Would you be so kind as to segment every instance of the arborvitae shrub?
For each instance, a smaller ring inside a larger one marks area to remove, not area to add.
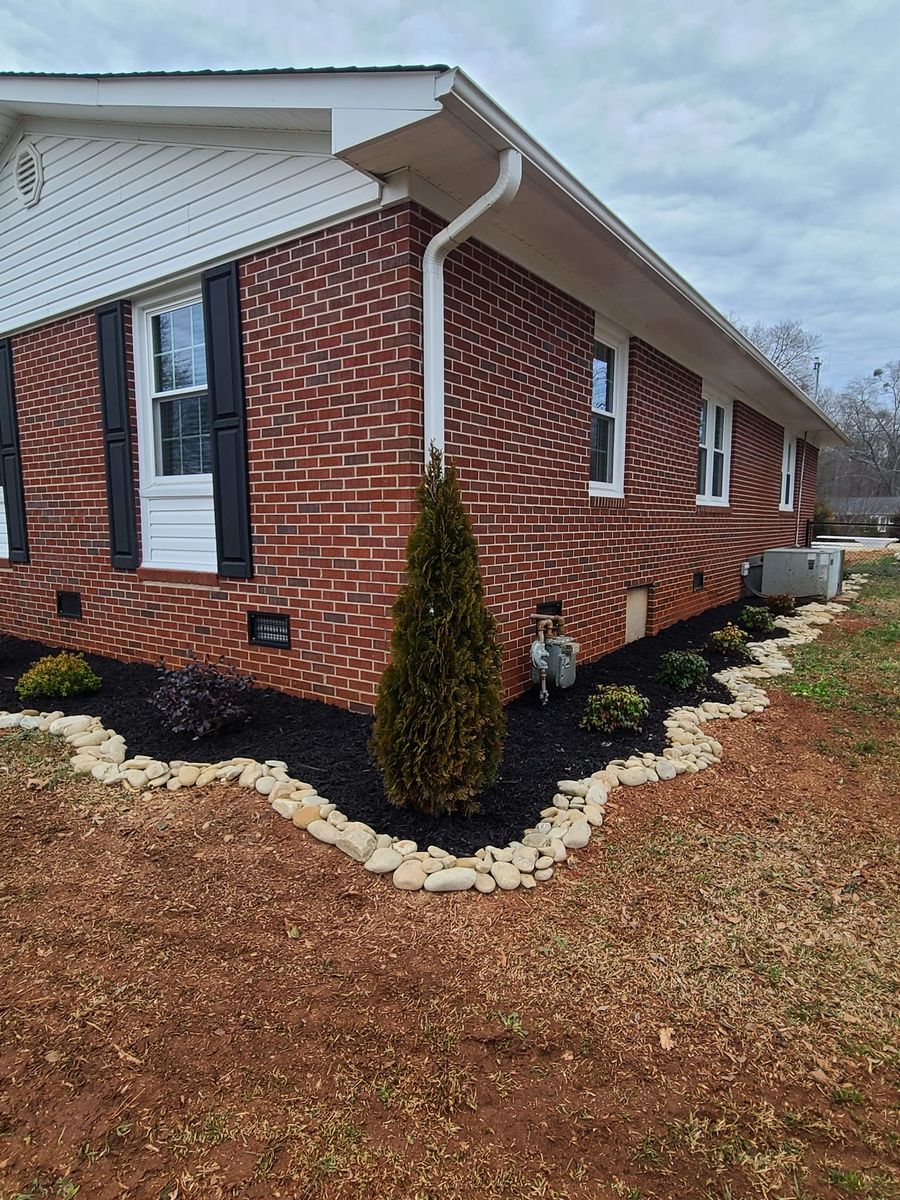
[[[770,634],[774,629],[775,623],[773,614],[767,607],[759,606],[748,606],[738,615],[737,622],[740,627],[752,634],[763,636]]]
[[[705,659],[696,652],[675,650],[662,655],[657,680],[678,690],[689,691],[699,689],[708,678],[709,668]]]
[[[711,650],[728,657],[747,658],[746,646],[748,639],[748,634],[732,623],[727,623],[721,630],[715,631],[709,635],[708,643]]]
[[[250,715],[247,701],[254,682],[252,676],[240,673],[236,668],[221,661],[211,662],[194,658],[184,666],[172,669],[160,668],[161,682],[149,698],[149,703],[159,712],[162,723],[171,732],[188,734],[195,739],[218,731],[228,725],[246,721]]]
[[[581,721],[582,727],[610,734],[619,730],[639,730],[650,709],[650,700],[630,685],[600,685],[588,699],[584,715]]]
[[[62,652],[57,654],[43,657],[29,667],[20,677],[15,686],[21,700],[43,697],[60,699],[86,692],[94,692],[102,688],[101,680],[91,668],[81,653]]]
[[[796,608],[796,600],[794,596],[789,594],[774,594],[765,598],[765,603],[770,612],[776,616],[784,616],[792,614]]]
[[[501,758],[506,716],[502,707],[501,658],[494,619],[485,604],[477,547],[452,466],[442,472],[441,454],[434,448],[418,492],[420,513],[407,545],[407,578],[393,609],[391,660],[380,682],[370,749],[381,771],[388,799],[397,806],[412,806],[430,814],[476,811],[475,797],[494,779]]]

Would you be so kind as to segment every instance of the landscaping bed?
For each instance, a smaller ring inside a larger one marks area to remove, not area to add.
[[[736,617],[746,601],[713,609],[618,650],[592,664],[580,666],[574,687],[552,693],[549,705],[540,707],[534,690],[507,706],[508,726],[504,757],[496,782],[481,795],[479,812],[469,817],[435,817],[389,805],[367,748],[372,719],[331,705],[260,688],[250,694],[250,721],[199,740],[168,732],[147,699],[159,684],[159,672],[151,665],[120,662],[95,655],[85,656],[104,683],[101,691],[41,705],[71,713],[89,712],[124,737],[131,751],[159,759],[213,762],[237,756],[284,761],[290,774],[308,782],[354,820],[416,841],[419,845],[438,844],[450,853],[465,854],[487,844],[502,846],[521,835],[553,797],[557,779],[586,777],[611,759],[627,757],[636,750],[660,753],[666,744],[664,720],[671,707],[709,699],[727,702],[732,698],[711,676],[699,693],[677,691],[655,680],[661,655],[676,649],[703,649],[710,632]],[[651,706],[642,731],[611,738],[579,727],[586,700],[597,684],[632,684],[648,697]],[[23,707],[13,687],[23,670],[51,648],[36,642],[7,638],[0,668],[0,707],[16,712]],[[707,653],[712,673],[725,665],[725,659]]]
[[[71,774],[68,746],[20,729],[0,734],[0,975],[0,1196],[92,1200],[355,1200],[364,1195],[386,1200],[551,1200],[897,1200],[900,1194],[897,1124],[897,954],[900,920],[896,803],[900,788],[899,574],[895,572],[817,640],[792,652],[796,672],[767,683],[773,701],[764,718],[716,722],[726,753],[716,768],[610,794],[601,845],[571,855],[546,891],[439,897],[367,885],[357,864],[274,816],[259,794],[237,786],[130,791]],[[840,685],[821,696],[819,648]]]

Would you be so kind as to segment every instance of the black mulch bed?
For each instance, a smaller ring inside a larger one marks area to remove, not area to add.
[[[307,781],[352,818],[365,821],[378,831],[411,838],[423,846],[434,843],[453,853],[468,853],[485,844],[505,845],[538,819],[539,810],[551,803],[558,779],[585,777],[611,760],[639,751],[661,752],[666,743],[663,721],[670,707],[706,699],[730,701],[728,692],[711,678],[700,694],[677,693],[654,679],[661,655],[672,649],[703,649],[709,633],[737,615],[745,601],[716,608],[622,648],[589,665],[579,665],[574,687],[553,693],[546,708],[537,703],[535,690],[509,705],[505,756],[496,782],[480,796],[480,812],[469,818],[436,818],[392,807],[386,800],[377,771],[366,750],[372,719],[330,705],[261,688],[253,690],[251,722],[198,741],[166,732],[147,698],[160,681],[154,666],[126,663],[88,654],[87,658],[104,683],[100,692],[37,707],[91,713],[124,736],[132,754],[142,753],[164,760],[216,761],[236,756],[285,760],[291,775]],[[641,733],[609,739],[579,727],[588,694],[600,683],[631,683],[651,699],[651,710]],[[36,642],[6,637],[0,668],[0,707],[15,712],[22,708],[13,685],[23,670],[50,648]],[[722,669],[725,659],[706,653],[712,672]]]

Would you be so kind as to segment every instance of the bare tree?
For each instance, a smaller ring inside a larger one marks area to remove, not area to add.
[[[868,485],[867,490],[856,494],[888,496],[900,495],[900,359],[876,369],[871,377],[859,377],[852,379],[842,393],[839,401],[838,418],[841,427],[853,444],[847,455],[860,468],[862,477]]]
[[[797,320],[786,319],[769,325],[759,321],[749,326],[733,319],[733,324],[768,357],[770,361],[808,394],[812,395],[815,389],[815,376],[814,361],[821,348],[821,339],[819,335],[805,330]]]

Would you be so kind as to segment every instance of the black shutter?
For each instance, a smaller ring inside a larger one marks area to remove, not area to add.
[[[95,313],[101,404],[103,421],[111,563],[114,568],[124,570],[135,569],[138,565],[137,532],[136,526],[129,398],[125,353],[124,302],[118,301],[102,307]]]
[[[231,263],[204,272],[202,279],[203,304],[212,434],[212,456],[218,564],[220,576],[247,578],[252,575],[251,539],[241,335],[237,264]]]
[[[17,563],[29,563],[29,557],[15,396],[11,342],[7,339],[0,341],[0,479],[4,492],[9,548],[9,561]]]

